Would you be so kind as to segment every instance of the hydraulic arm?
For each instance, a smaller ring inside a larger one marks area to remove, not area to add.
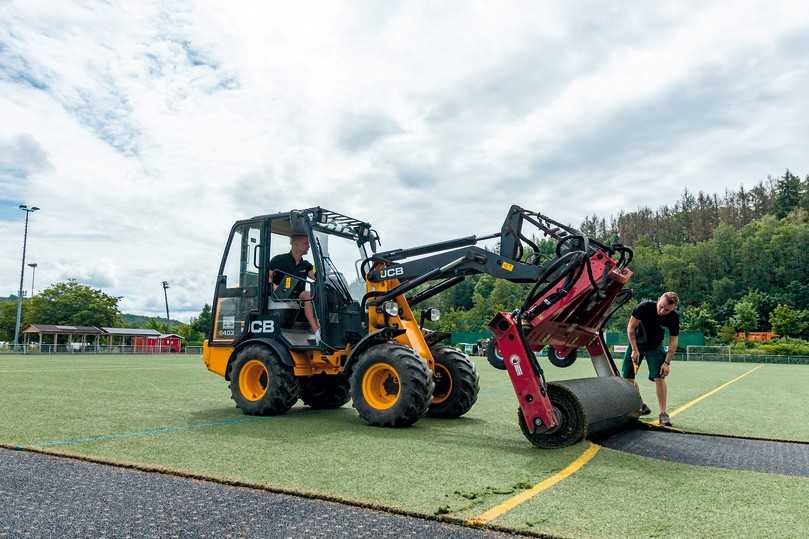
[[[523,303],[512,311],[496,313],[489,325],[494,337],[491,344],[502,359],[519,400],[518,419],[526,437],[538,447],[558,447],[572,444],[588,435],[639,417],[640,398],[633,385],[621,379],[604,341],[602,330],[612,313],[632,295],[624,287],[633,274],[628,267],[633,251],[619,244],[606,245],[541,214],[512,206],[499,233],[481,237],[472,236],[408,249],[399,249],[375,254],[363,263],[363,274],[369,283],[386,283],[377,290],[372,285],[363,300],[371,309],[392,301],[413,306],[475,274],[487,274],[496,278],[533,285]],[[597,377],[547,383],[536,353],[546,346],[558,358],[574,358],[578,348],[587,349]],[[527,223],[555,242],[555,252],[543,261],[538,244],[522,230]],[[500,241],[499,254],[476,246],[479,241],[494,238]],[[429,287],[409,296],[405,295],[428,283]]]

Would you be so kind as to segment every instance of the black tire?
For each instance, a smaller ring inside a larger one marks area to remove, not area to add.
[[[492,339],[487,347],[487,360],[491,366],[497,369],[502,370],[506,370],[503,358],[499,350],[496,346],[494,339]]]
[[[434,388],[434,383],[426,361],[410,348],[396,343],[382,343],[371,347],[360,355],[351,375],[351,394],[354,407],[365,421],[374,426],[391,427],[403,427],[411,425],[425,414],[431,402]]]
[[[350,386],[348,381],[343,375],[327,375],[323,374],[304,378],[300,378],[301,390],[301,398],[304,404],[316,409],[334,409],[342,406],[351,399]]]
[[[574,349],[567,354],[566,356],[562,356],[558,354],[553,346],[548,346],[548,356],[549,360],[553,365],[557,367],[564,368],[571,366],[575,362],[577,358],[577,349]]]
[[[435,385],[432,401],[427,413],[427,416],[445,418],[457,418],[468,412],[477,400],[479,389],[479,375],[473,362],[464,354],[452,347],[444,346],[431,349],[435,363],[433,378]]]
[[[556,416],[560,423],[557,427],[549,431],[529,433],[521,408],[518,408],[518,420],[522,434],[537,448],[560,448],[575,444],[585,437],[587,427],[585,414],[578,400],[572,392],[560,386],[553,384],[548,384],[548,394]]]
[[[240,350],[231,365],[230,374],[230,384],[231,396],[238,408],[248,415],[277,415],[286,413],[297,401],[300,395],[300,384],[289,368],[282,364],[267,346],[255,344]]]

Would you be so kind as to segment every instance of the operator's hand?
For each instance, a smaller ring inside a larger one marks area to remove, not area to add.
[[[660,372],[661,379],[662,378],[666,378],[670,373],[670,366],[666,363],[664,362],[661,367]]]
[[[632,362],[633,362],[636,367],[639,365],[640,357],[639,351],[633,349],[631,355]]]

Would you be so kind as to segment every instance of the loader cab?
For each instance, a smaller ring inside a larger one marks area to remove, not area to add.
[[[359,263],[370,254],[369,249],[375,249],[378,238],[368,224],[321,208],[261,216],[238,222],[232,227],[220,265],[213,305],[213,320],[208,346],[232,348],[249,339],[277,340],[284,348],[295,350],[315,350],[340,349],[360,339],[366,331],[360,309],[360,301],[365,291],[365,284],[358,272]],[[270,261],[276,256],[290,252],[291,237],[305,234],[309,240],[309,252],[302,257],[314,266],[315,279],[303,278],[274,269],[275,277],[270,281]],[[311,294],[316,315],[321,327],[321,343],[317,345],[298,296],[304,289]]]

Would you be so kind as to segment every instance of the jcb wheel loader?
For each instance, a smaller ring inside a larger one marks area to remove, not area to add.
[[[318,207],[256,217],[237,222],[231,230],[221,262],[213,302],[213,325],[202,350],[206,368],[229,381],[233,400],[247,415],[285,414],[299,399],[312,408],[336,408],[351,400],[358,413],[370,425],[388,427],[410,426],[424,416],[458,418],[470,410],[477,400],[480,379],[474,363],[460,351],[441,343],[448,335],[424,330],[425,319],[438,319],[438,310],[427,308],[416,314],[411,308],[476,273],[534,286],[522,305],[509,312],[498,313],[491,322],[490,361],[507,370],[518,398],[518,421],[525,436],[537,447],[560,447],[574,443],[590,433],[637,418],[641,401],[633,385],[621,379],[604,343],[602,329],[615,307],[632,294],[623,288],[630,277],[631,250],[620,245],[606,246],[542,215],[512,206],[499,233],[481,237],[471,236],[418,247],[379,252],[379,235],[368,223]],[[573,364],[579,347],[588,349],[597,377],[547,384],[535,353],[548,345],[552,363],[562,366]],[[303,235],[309,239],[315,279],[299,277],[269,266],[272,256],[289,251],[290,238]],[[556,241],[556,255],[543,262],[536,254],[540,249],[521,231],[527,222]],[[302,312],[303,301],[311,301],[321,328],[319,341]],[[499,254],[480,248],[478,242],[499,238]],[[270,269],[282,278],[269,279]]]

